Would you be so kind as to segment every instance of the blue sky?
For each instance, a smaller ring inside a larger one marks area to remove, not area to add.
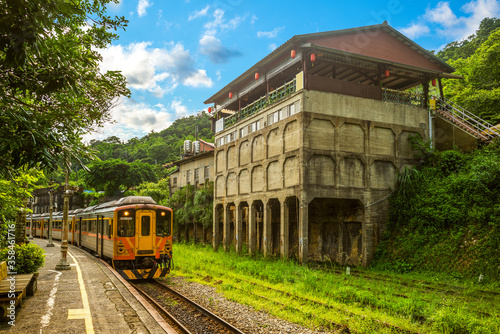
[[[120,99],[112,113],[115,121],[95,133],[84,136],[84,140],[101,139],[116,135],[124,141],[134,137],[140,138],[152,131],[159,132],[167,127],[178,118],[195,114],[208,108],[202,103],[209,97],[294,35],[349,28],[382,23],[385,19],[392,26],[428,50],[439,50],[450,42],[465,38],[475,32],[484,17],[500,17],[500,1],[490,0],[452,1],[391,0],[383,1],[298,1],[294,0],[282,1],[217,0],[213,1],[181,0],[122,0],[117,4],[110,5],[108,11],[110,15],[124,16],[130,21],[126,31],[119,32],[120,38],[105,50],[100,50],[103,57],[102,70],[121,70],[126,77],[133,96]]]

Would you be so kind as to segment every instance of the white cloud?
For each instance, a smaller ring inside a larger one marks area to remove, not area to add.
[[[215,9],[212,15],[213,19],[204,24],[205,31],[199,41],[200,53],[208,56],[213,63],[223,63],[228,62],[230,58],[240,56],[242,54],[237,50],[229,48],[223,45],[222,41],[216,36],[219,32],[223,32],[227,30],[235,30],[247,17],[236,16],[228,21],[224,18],[225,12],[220,9]]]
[[[181,100],[174,100],[173,102],[172,100],[170,107],[172,111],[173,111],[175,115],[175,119],[181,118],[184,117],[189,116],[189,113],[187,107],[183,105]]]
[[[178,110],[182,105],[174,107],[168,108],[162,105],[153,106],[143,103],[138,103],[130,99],[122,97],[118,105],[111,111],[112,117],[115,121],[111,123],[107,123],[97,131],[83,136],[84,141],[89,141],[92,139],[102,140],[112,136],[116,136],[125,141],[135,137],[142,137],[153,131],[158,132],[170,126],[178,114]],[[184,114],[188,115],[187,107]]]
[[[198,70],[190,76],[186,78],[183,82],[184,86],[199,87],[211,87],[213,83],[211,79],[207,76],[206,71],[202,69]]]
[[[430,28],[426,25],[422,23],[413,23],[412,25],[406,28],[405,28],[400,29],[400,31],[411,39],[414,39],[426,34],[430,32]]]
[[[449,6],[449,2],[439,2],[435,8],[430,9],[428,8],[425,15],[426,19],[430,22],[437,23],[446,26],[454,26],[457,22],[457,16],[454,14]]]
[[[252,15],[250,22],[250,24],[254,24],[258,19],[259,18],[255,15]]]
[[[194,60],[187,49],[186,51],[181,43],[174,44],[170,44],[171,48],[151,48],[151,42],[141,42],[139,43],[133,43],[126,46],[119,45],[111,46],[106,49],[99,51],[103,57],[103,61],[101,67],[101,71],[114,70],[120,70],[127,79],[128,85],[131,88],[150,92],[156,96],[160,97],[167,93],[171,92],[180,84],[193,87],[211,87],[213,83],[211,79],[207,76],[205,70],[196,69]]]
[[[420,17],[418,22],[408,28],[404,28],[416,34],[415,38],[419,36],[418,33],[425,30],[424,26],[429,26],[433,29],[440,35],[449,38],[461,40],[475,33],[483,19],[489,17],[491,18],[500,16],[500,2],[497,0],[472,0],[461,7],[459,12],[453,12],[450,6],[450,2],[439,2],[434,8],[428,7],[424,15]]]
[[[273,51],[278,47],[276,43],[272,43],[268,46],[271,51]]]
[[[230,58],[239,56],[242,54],[238,51],[232,50],[224,46],[220,40],[216,37],[212,35],[207,34],[201,37],[199,42],[200,46],[200,53],[208,56],[212,62],[217,64],[224,63],[228,62]]]
[[[207,31],[210,35],[215,35],[217,31],[233,30],[239,26],[239,24],[245,20],[245,17],[237,16],[228,21],[224,18],[225,12],[220,9],[216,9],[213,14],[213,19],[206,23],[204,26]]]
[[[270,31],[258,31],[257,33],[257,37],[262,38],[260,37],[272,38],[276,38],[279,32],[285,28],[286,27],[278,27]]]
[[[210,5],[207,5],[206,7],[199,11],[195,11],[195,12],[189,15],[188,20],[189,21],[193,20],[200,17],[206,16],[210,7]]]
[[[137,12],[139,16],[140,17],[141,17],[147,14],[146,9],[153,4],[148,2],[150,1],[146,0],[139,0],[137,7]]]

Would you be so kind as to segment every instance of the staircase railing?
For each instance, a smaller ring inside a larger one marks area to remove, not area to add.
[[[469,127],[471,131],[475,133],[479,137],[486,140],[490,140],[495,138],[500,137],[500,128],[484,120],[468,111],[462,107],[445,98],[436,100],[438,110],[448,111],[452,117],[457,118],[461,122]]]

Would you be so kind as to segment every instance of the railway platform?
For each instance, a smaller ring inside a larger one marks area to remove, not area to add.
[[[27,298],[21,307],[16,309],[16,315],[13,325],[6,322],[0,322],[0,331],[4,332],[25,334],[34,333],[117,333],[124,334],[128,333],[143,334],[172,333],[164,324],[160,325],[156,311],[146,308],[127,288],[128,283],[117,277],[111,269],[105,263],[77,247],[69,245],[68,260],[72,269],[60,271],[54,270],[61,256],[60,242],[54,241],[55,247],[46,247],[48,240],[35,238],[32,242],[36,243],[46,251],[45,265],[39,269],[38,290],[34,296]]]

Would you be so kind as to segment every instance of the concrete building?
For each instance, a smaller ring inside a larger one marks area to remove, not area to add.
[[[202,140],[198,140],[193,142],[187,141],[184,142],[184,150],[180,160],[163,166],[167,168],[176,167],[176,170],[170,174],[170,195],[176,190],[189,184],[197,186],[202,186],[208,181],[214,181],[214,144]]]
[[[239,252],[246,247],[250,253],[260,252],[288,257],[292,256],[304,261],[333,261],[343,264],[368,265],[385,227],[388,213],[387,197],[395,185],[397,171],[418,163],[408,141],[409,136],[432,138],[436,131],[448,131],[433,126],[434,113],[428,107],[429,87],[437,83],[442,96],[441,78],[456,78],[451,67],[407,38],[384,22],[384,24],[344,30],[295,36],[239,76],[204,102],[213,105],[215,137],[215,179],[213,241],[214,249],[222,245],[227,249],[233,247]],[[470,135],[463,138],[467,145],[476,143],[476,138]]]

